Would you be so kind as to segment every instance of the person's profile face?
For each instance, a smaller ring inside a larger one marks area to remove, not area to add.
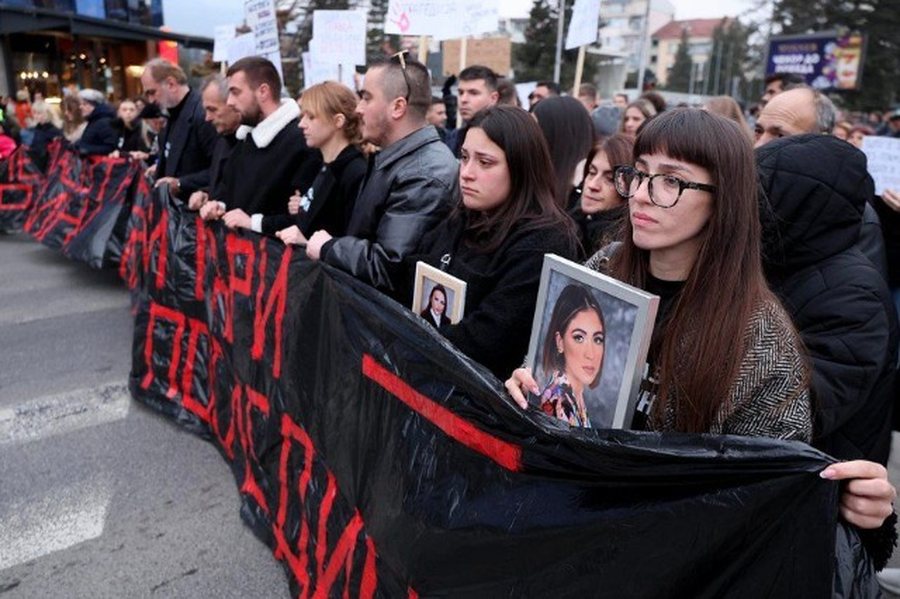
[[[337,125],[336,120],[324,114],[316,114],[308,110],[302,116],[299,126],[302,131],[308,146],[315,148],[322,148],[326,144],[336,135],[340,133],[340,129]]]
[[[583,184],[581,199],[581,210],[586,214],[591,214],[615,208],[623,204],[624,200],[615,189],[613,166],[609,162],[606,152],[598,151],[591,162]]]
[[[563,357],[565,374],[571,383],[577,383],[581,388],[592,385],[599,373],[603,359],[605,346],[605,332],[602,321],[596,311],[592,309],[585,309],[577,313],[568,324],[564,332],[556,334],[557,350]]]
[[[763,105],[767,103],[783,91],[783,86],[781,80],[774,80],[767,85],[765,90],[760,100]]]
[[[434,289],[431,294],[430,307],[432,312],[438,315],[443,315],[446,308],[446,298],[443,292],[438,289]]]
[[[239,71],[228,78],[228,95],[226,103],[240,114],[242,124],[250,126],[256,126],[262,119],[262,113],[255,92],[251,87],[243,71]]]
[[[853,131],[848,138],[848,141],[857,148],[861,149],[865,135],[862,131]]]
[[[384,77],[387,69],[381,68],[374,68],[367,71],[364,80],[364,86],[360,92],[360,99],[357,105],[356,112],[361,117],[361,132],[364,140],[377,146],[384,146],[389,132],[389,118],[391,101],[386,98],[383,87]]]
[[[495,209],[508,200],[511,187],[510,173],[505,152],[487,136],[483,129],[476,127],[467,132],[460,154],[459,182],[465,208],[479,212],[488,212]]]
[[[445,127],[447,119],[446,107],[443,102],[436,102],[431,105],[426,115],[426,120],[428,123],[437,127]]]

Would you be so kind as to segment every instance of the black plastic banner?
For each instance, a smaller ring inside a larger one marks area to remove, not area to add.
[[[274,240],[207,226],[160,190],[132,209],[120,272],[135,291],[136,319],[130,384],[134,397],[168,414],[216,443],[231,465],[243,499],[242,515],[287,569],[294,597],[450,596],[825,597],[831,594],[838,486],[816,476],[831,460],[805,444],[759,439],[569,429],[543,414],[519,411],[505,396],[499,380],[466,358],[416,315],[341,272],[312,262]]]
[[[14,153],[5,160],[0,161],[0,232],[13,232],[21,230],[44,180],[43,174],[31,159],[26,146],[19,146]]]

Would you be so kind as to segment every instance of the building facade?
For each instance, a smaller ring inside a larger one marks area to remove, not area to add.
[[[713,53],[713,33],[718,26],[728,23],[728,18],[723,17],[712,19],[700,19],[672,21],[655,31],[652,36],[652,48],[650,56],[649,66],[654,72],[660,86],[665,86],[674,63],[682,38],[682,32],[687,31],[689,51],[694,67],[694,77],[701,86],[708,72],[709,60]]]
[[[636,75],[642,60],[649,68],[651,51],[650,34],[673,20],[675,11],[674,6],[667,0],[605,0],[601,5],[601,28],[599,34],[600,49],[598,53],[607,58],[605,65],[601,67],[601,87],[612,89],[623,89],[627,77]]]

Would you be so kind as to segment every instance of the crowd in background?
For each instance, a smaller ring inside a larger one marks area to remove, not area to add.
[[[513,400],[530,410],[529,392],[541,397],[541,410],[574,426],[592,426],[583,404],[584,387],[596,384],[603,361],[603,323],[597,309],[573,293],[570,313],[548,339],[546,362],[558,369],[548,383],[521,365],[527,348],[544,255],[557,254],[661,297],[634,429],[759,436],[806,441],[845,462],[825,470],[823,477],[843,480],[842,517],[861,528],[893,530],[893,489],[885,472],[893,425],[900,329],[900,189],[877,196],[860,147],[866,135],[900,136],[900,110],[863,115],[839,112],[827,96],[790,76],[770,77],[760,102],[746,111],[727,95],[708,99],[702,107],[670,106],[659,92],[600,99],[590,83],[568,96],[552,81],[537,82],[524,109],[513,83],[483,66],[471,66],[447,80],[440,95],[434,95],[428,70],[402,53],[370,65],[358,90],[331,81],[308,87],[297,100],[284,98],[279,73],[267,59],[248,56],[193,88],[180,68],[157,58],[144,66],[142,97],[111,106],[100,92],[84,89],[57,106],[20,94],[5,110],[0,157],[24,142],[43,166],[49,141],[62,137],[84,155],[125,156],[145,161],[156,184],[204,219],[274,237],[410,306],[416,263],[424,262],[466,281],[466,314],[455,323],[443,316],[448,294],[434,292],[421,316],[466,355],[505,382]],[[889,532],[866,545],[873,562],[882,568],[893,547]],[[587,356],[581,373],[568,365],[578,351]]]

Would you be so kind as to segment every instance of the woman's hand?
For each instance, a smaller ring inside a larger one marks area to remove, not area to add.
[[[513,400],[523,409],[527,409],[528,405],[527,399],[525,394],[529,392],[538,395],[540,391],[537,384],[529,368],[520,368],[514,370],[510,378],[505,382],[505,386]]]
[[[278,231],[275,235],[285,244],[303,245],[307,243],[307,240],[300,230],[298,226],[294,225]]]
[[[840,502],[840,513],[846,521],[861,528],[868,529],[878,528],[893,511],[893,502],[897,495],[896,488],[888,481],[886,469],[878,463],[862,460],[834,463],[820,473],[821,477],[828,480],[849,480],[842,492]]]
[[[294,194],[290,198],[288,204],[288,212],[293,215],[295,215],[299,213],[301,202],[302,197],[299,190],[295,190]]]

